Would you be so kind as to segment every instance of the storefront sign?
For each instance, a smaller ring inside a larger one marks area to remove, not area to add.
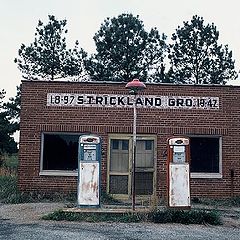
[[[122,95],[100,94],[80,94],[72,93],[47,93],[47,106],[76,107],[118,107],[122,108],[125,107],[129,108],[133,107],[134,96],[130,95]],[[206,97],[184,96],[166,96],[146,95],[142,95],[136,97],[136,106],[139,108],[147,108],[170,109],[195,109],[218,110],[219,108],[219,97]]]

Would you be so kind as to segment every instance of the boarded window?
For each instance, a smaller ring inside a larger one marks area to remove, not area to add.
[[[191,172],[196,173],[219,173],[219,168],[220,156],[219,152],[220,144],[219,145],[220,138],[216,137],[217,138],[211,137],[192,137],[190,138],[191,160]]]
[[[78,140],[80,135],[62,134],[44,134],[43,137],[43,143],[42,170],[76,170],[78,167]]]

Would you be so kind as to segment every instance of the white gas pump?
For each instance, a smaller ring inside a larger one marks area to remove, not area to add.
[[[101,146],[100,137],[93,135],[84,135],[79,138],[78,164],[78,199],[77,197],[79,207],[87,206],[91,206],[100,207],[100,177],[101,155]]]
[[[173,137],[168,139],[168,157],[167,162],[168,168],[168,172],[167,176],[168,176],[167,182],[168,188],[168,206],[178,208],[190,208],[190,169],[189,165],[190,161],[190,151],[189,138],[185,137]]]

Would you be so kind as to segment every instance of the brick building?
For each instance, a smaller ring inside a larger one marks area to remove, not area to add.
[[[22,102],[20,134],[20,143],[19,186],[21,191],[66,192],[77,192],[77,170],[78,139],[80,135],[90,133],[100,135],[102,142],[101,184],[103,190],[118,197],[130,197],[131,176],[130,178],[132,144],[131,145],[133,112],[132,99],[125,87],[125,83],[106,83],[90,82],[92,83],[22,81]],[[166,160],[167,138],[174,135],[189,136],[191,144],[191,197],[227,197],[240,195],[240,162],[239,158],[240,148],[240,87],[227,86],[193,85],[147,84],[147,88],[139,96],[137,100],[137,149],[136,172],[136,193],[140,196],[151,195],[155,193],[161,198],[166,197]]]

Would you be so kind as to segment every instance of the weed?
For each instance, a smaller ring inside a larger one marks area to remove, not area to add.
[[[17,183],[17,176],[13,176],[10,175],[6,176],[0,176],[0,201],[4,203],[12,203],[16,204],[17,203],[38,202],[44,201],[57,202],[76,202],[76,193],[72,193],[72,192],[64,194],[62,193],[55,192],[51,193],[33,192],[21,192],[18,190]]]
[[[232,205],[236,207],[240,207],[240,196],[235,196],[237,197],[233,197],[231,200]]]
[[[89,213],[81,212],[83,213],[71,212],[66,212],[62,210],[59,210],[42,217],[42,219],[47,220],[52,220],[59,221],[63,220],[72,221],[76,221],[97,222],[139,222],[144,220],[145,218],[145,214],[127,213]]]
[[[219,225],[221,224],[220,215],[215,211],[211,211],[183,210],[166,210],[164,211],[157,211],[152,213],[152,221],[156,223],[167,223],[169,222],[187,224],[203,224],[207,223],[213,225]]]
[[[9,169],[13,170],[17,170],[18,164],[18,155],[16,154],[12,154],[14,155],[4,155],[3,157],[3,161],[2,166]]]
[[[106,204],[117,204],[122,203],[122,202],[114,198],[109,194],[104,191],[101,191],[101,200],[100,198],[101,203]]]
[[[224,206],[233,207],[231,206],[240,207],[240,196],[236,196],[232,198],[215,199],[201,198],[194,197],[196,198],[192,198],[192,203],[198,204],[202,204],[204,205],[217,207]]]
[[[103,213],[95,212],[91,213],[81,212],[66,212],[62,210],[59,210],[44,216],[43,219],[46,220],[53,220],[58,221],[62,220],[71,221],[75,221],[98,222],[126,222],[124,223],[133,222],[142,222],[151,221],[155,223],[172,223],[193,224],[202,224],[221,225],[220,216],[217,212],[213,211],[195,211],[173,210],[157,211],[149,213]]]
[[[0,175],[17,175],[18,160],[18,156],[17,154],[9,155],[3,154],[5,155],[0,156]]]
[[[12,202],[13,199],[19,194],[17,188],[17,177],[15,176],[0,176],[0,200],[3,200],[5,202]]]

